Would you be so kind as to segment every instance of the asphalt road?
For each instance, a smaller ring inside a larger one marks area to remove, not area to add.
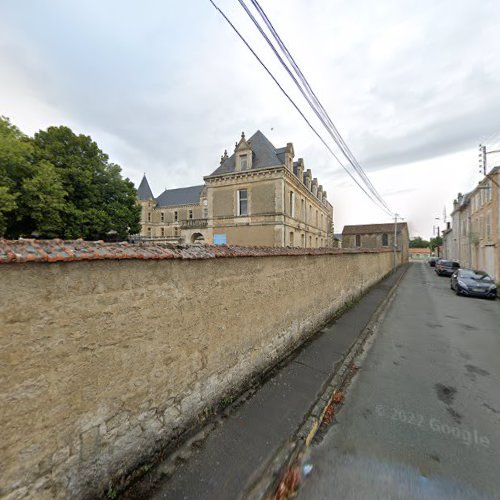
[[[299,490],[299,499],[410,498],[421,499],[500,498],[500,302],[456,296],[449,288],[449,278],[438,277],[426,263],[416,263],[411,265],[403,280],[378,332],[370,341],[358,372],[347,391],[344,406],[338,411],[335,421],[319,443],[312,445],[304,463],[314,466]]]

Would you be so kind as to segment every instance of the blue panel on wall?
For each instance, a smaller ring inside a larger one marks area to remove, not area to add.
[[[214,245],[223,245],[227,244],[226,234],[225,233],[223,234],[214,234],[213,239]]]

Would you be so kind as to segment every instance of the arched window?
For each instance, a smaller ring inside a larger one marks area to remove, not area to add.
[[[388,235],[387,233],[383,233],[382,236],[382,246],[388,246]]]

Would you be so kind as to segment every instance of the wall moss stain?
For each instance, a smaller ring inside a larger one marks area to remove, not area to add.
[[[206,408],[280,359],[290,348],[306,338],[355,296],[383,277],[392,268],[393,253],[376,253],[197,260],[92,261],[52,264],[5,264],[1,266],[0,325],[1,379],[5,389],[0,397],[0,440],[2,444],[2,495],[22,491],[34,498],[43,495],[62,497],[104,494],[110,479],[133,468]]]

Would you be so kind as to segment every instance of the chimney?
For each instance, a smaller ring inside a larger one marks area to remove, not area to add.
[[[318,182],[317,178],[313,178],[311,186],[311,190],[314,196],[317,196]]]
[[[304,182],[308,190],[310,191],[311,189],[312,174],[310,169],[307,169],[305,174],[304,175]]]

